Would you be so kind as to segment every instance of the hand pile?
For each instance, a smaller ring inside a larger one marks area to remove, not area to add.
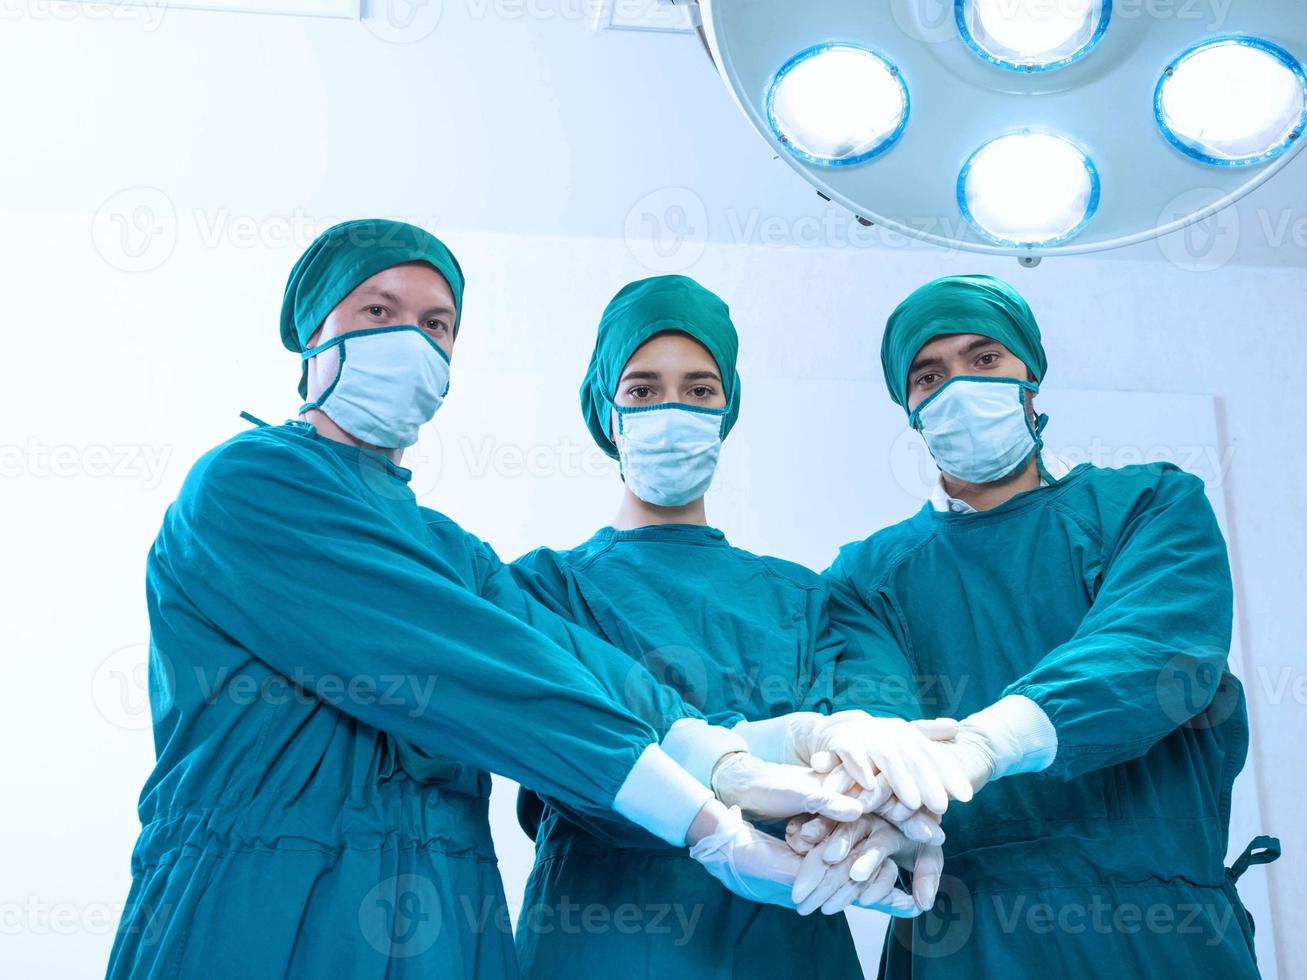
[[[733,752],[719,760],[712,774],[712,788],[718,799],[706,806],[691,831],[692,855],[730,890],[752,900],[795,908],[803,916],[818,910],[830,915],[852,906],[872,908],[894,916],[913,917],[933,906],[943,867],[941,817],[951,801],[967,802],[986,780],[969,746],[961,744],[957,722],[947,719],[912,722],[871,716],[858,710],[831,715],[795,714],[788,723],[783,762],[765,762],[746,752]],[[788,820],[784,842],[753,827],[744,816],[767,821]],[[912,873],[911,895],[899,887],[900,870]]]

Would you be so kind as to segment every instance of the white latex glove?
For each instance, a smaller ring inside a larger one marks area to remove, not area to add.
[[[834,914],[852,904],[876,909],[898,917],[914,917],[933,905],[942,866],[942,849],[910,842],[892,825],[877,816],[869,815],[856,822],[840,825],[825,843],[812,849],[804,858],[792,892],[798,912],[803,916],[820,908],[824,914]],[[910,896],[897,888],[898,864],[914,872],[914,894]]]
[[[753,816],[773,820],[785,819],[797,814],[812,813],[824,816],[836,821],[854,821],[863,814],[863,805],[857,798],[827,787],[826,783],[833,782],[824,775],[805,767],[764,762],[747,753],[738,752],[725,755],[712,770],[711,787],[718,799],[728,807],[734,806]]]
[[[692,846],[688,853],[731,892],[752,901],[794,908],[791,893],[801,861],[784,843],[754,828],[743,819],[738,807],[727,808],[714,799],[706,804],[691,829]]]
[[[879,815],[900,829],[908,839],[915,842],[942,845],[944,838],[939,815],[924,806],[912,811],[894,796],[885,779],[878,777],[875,786],[865,789],[859,788],[842,765],[837,765],[832,753],[820,753],[813,757],[813,770],[827,773],[825,785],[828,790],[847,795],[855,795],[862,803],[865,812]],[[799,839],[814,842],[824,839],[834,827],[830,824],[823,833],[819,831],[819,826],[806,826]],[[830,823],[819,817],[812,821]]]
[[[1057,753],[1057,733],[1048,716],[1035,701],[1020,695],[1010,695],[962,720],[953,739],[936,743],[937,750],[949,755],[956,766],[964,772],[976,793],[988,782],[1014,774],[1041,771],[1050,765]]]
[[[965,774],[974,792],[978,792],[995,777],[997,760],[994,750],[988,738],[982,733],[974,729],[961,728],[953,740],[939,743],[940,749],[951,757],[955,763]]]
[[[924,806],[938,814],[945,813],[950,799],[966,802],[972,798],[973,790],[966,772],[952,754],[937,751],[937,741],[954,737],[957,723],[948,718],[910,723],[900,719],[874,717],[861,710],[849,710],[828,716],[812,715],[815,720],[791,728],[795,752],[808,764],[820,753],[828,752],[836,756],[853,779],[864,787],[875,788],[882,782],[905,807],[915,811]]]

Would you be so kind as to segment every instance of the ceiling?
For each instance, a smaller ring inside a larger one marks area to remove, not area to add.
[[[621,237],[656,256],[666,243],[701,240],[810,247],[930,248],[857,224],[850,215],[822,200],[754,133],[721,84],[696,36],[594,29],[591,0],[428,0],[427,21],[405,28],[379,8],[364,22],[153,7],[36,8],[0,33],[0,74],[10,95],[0,113],[8,139],[0,142],[0,207],[10,212],[127,209],[144,195],[171,208],[181,229],[207,243],[238,240],[240,235],[306,239],[332,219],[368,213],[398,216],[437,227],[544,235]],[[1307,164],[1300,155],[1279,176],[1203,228],[1108,254],[1124,259],[1216,267],[1227,262],[1307,267]]]

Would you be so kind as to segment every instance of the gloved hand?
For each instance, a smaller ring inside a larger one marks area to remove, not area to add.
[[[721,758],[712,771],[711,787],[718,799],[728,807],[734,806],[753,816],[772,820],[783,819],[802,813],[816,813],[836,821],[854,821],[863,814],[864,808],[859,800],[840,791],[827,788],[826,784],[835,782],[827,776],[799,766],[764,762],[747,753],[735,752]]]
[[[1014,774],[1041,771],[1050,765],[1057,753],[1057,733],[1049,717],[1037,703],[1023,695],[1008,695],[996,703],[969,716],[957,724],[957,734],[953,739],[935,743],[937,750],[950,756],[954,764],[964,772],[976,793],[988,782]]]
[[[972,788],[973,792],[977,792],[995,777],[996,769],[996,754],[992,745],[986,735],[977,729],[959,726],[958,734],[952,740],[939,743],[940,749],[949,755],[965,775]]]
[[[852,904],[876,909],[898,917],[914,917],[933,906],[943,868],[943,852],[939,846],[911,842],[883,818],[868,815],[858,821],[839,825],[826,841],[808,851],[796,879],[792,895],[800,914],[805,915],[819,908],[826,914],[832,914]],[[899,866],[913,872],[913,893],[910,897],[896,887]]]
[[[689,831],[690,856],[701,864],[731,892],[752,901],[794,908],[791,893],[801,861],[784,843],[756,829],[742,819],[738,806],[728,809],[715,799],[707,803]]]
[[[892,792],[886,779],[878,777],[874,786],[866,789],[859,788],[832,753],[819,753],[813,757],[813,770],[826,773],[824,786],[829,790],[847,795],[854,795],[862,802],[864,811],[881,816],[900,829],[908,839],[915,842],[941,845],[944,841],[940,815],[923,806],[915,810],[908,809]],[[818,816],[809,822],[819,826],[806,826],[799,838],[813,843],[825,839],[833,828],[833,823]],[[822,823],[826,824],[825,830],[818,830]]]
[[[881,783],[907,808],[914,811],[924,806],[938,814],[945,813],[950,799],[966,802],[972,798],[973,790],[966,773],[954,756],[937,750],[938,741],[954,737],[957,723],[948,718],[910,723],[900,719],[874,717],[861,710],[848,710],[828,716],[812,715],[804,722],[791,726],[790,732],[796,756],[811,766],[814,754],[829,752],[838,758],[852,778],[864,787],[875,788]]]

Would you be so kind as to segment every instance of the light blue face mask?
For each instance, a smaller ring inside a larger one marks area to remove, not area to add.
[[[921,433],[936,463],[943,472],[965,482],[975,484],[992,483],[1010,475],[1042,447],[1042,431],[1047,421],[1046,415],[1032,422],[1025,401],[1025,392],[1037,393],[1039,389],[1034,383],[1020,379],[985,377],[954,377],[919,405],[909,416],[910,425]]]
[[[618,450],[622,476],[630,490],[641,500],[659,506],[682,506],[704,495],[711,484],[722,443],[722,435],[727,409],[710,409],[681,404],[662,404],[648,407],[615,407],[619,425],[613,440]]]
[[[435,415],[449,389],[450,367],[447,354],[416,326],[404,325],[362,330],[344,334],[301,354],[305,362],[331,348],[339,347],[339,364],[334,378],[315,400],[305,404],[300,411],[318,408],[350,435],[370,445],[386,449],[404,449],[417,443],[419,428]]]

